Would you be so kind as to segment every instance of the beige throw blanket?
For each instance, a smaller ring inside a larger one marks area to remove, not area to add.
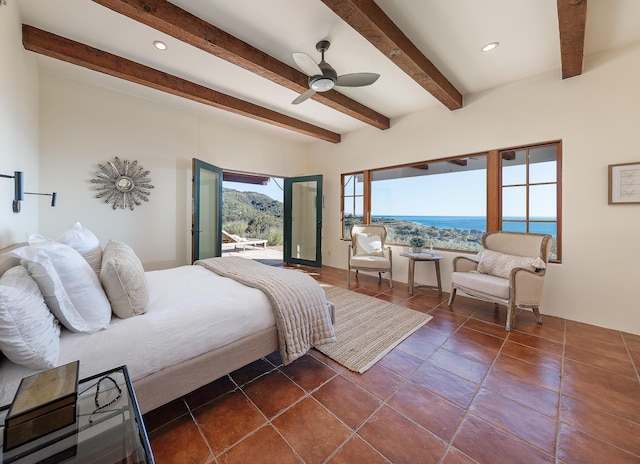
[[[245,285],[259,289],[267,295],[272,305],[276,321],[281,356],[285,365],[305,354],[313,346],[329,343],[336,340],[327,305],[324,290],[312,277],[301,272],[268,266],[252,260],[236,257],[199,259],[196,263],[222,276],[231,278]]]

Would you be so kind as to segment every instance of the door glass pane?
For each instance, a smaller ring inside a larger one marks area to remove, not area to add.
[[[502,185],[509,185],[526,184],[526,150],[518,150],[516,151],[512,150],[510,151],[502,152]]]
[[[200,183],[199,187],[200,201],[198,213],[199,215],[199,229],[195,232],[199,234],[199,255],[198,259],[203,259],[217,256],[217,245],[220,240],[218,234],[217,220],[220,215],[218,194],[220,187],[220,178],[217,173],[204,169],[200,169]]]
[[[519,186],[517,187],[504,187],[502,193],[502,211],[503,219],[526,219],[526,186]]]
[[[291,258],[316,261],[316,240],[317,226],[316,222],[317,214],[316,208],[317,190],[317,181],[302,181],[292,183],[291,227]]]

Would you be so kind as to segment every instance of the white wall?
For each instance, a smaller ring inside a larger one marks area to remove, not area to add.
[[[640,205],[608,205],[607,164],[640,161],[637,135],[640,128],[640,88],[636,80],[640,74],[640,44],[615,53],[599,56],[586,62],[584,75],[563,81],[558,70],[467,98],[462,109],[452,112],[442,107],[436,107],[392,121],[392,128],[386,131],[367,129],[345,136],[341,145],[313,144],[310,155],[310,171],[324,174],[326,201],[324,216],[323,264],[346,269],[346,243],[340,241],[340,173],[430,159],[481,152],[485,150],[561,139],[563,143],[563,263],[549,266],[541,309],[543,313],[640,334],[640,304],[636,293],[640,275],[637,264],[640,257]],[[407,260],[398,256],[395,249],[394,279],[407,281]],[[418,282],[435,283],[432,266],[420,265],[416,272]],[[443,283],[446,290],[450,285],[451,261],[454,254],[444,252]]]
[[[38,150],[38,72],[33,57],[23,50],[21,39],[21,23],[15,2],[9,2],[0,8],[0,173],[13,176],[15,171],[24,171],[25,191],[37,190],[39,179]],[[12,206],[14,195],[14,180],[0,178],[0,247],[19,241],[24,241],[27,232],[38,227],[38,197],[27,196],[20,213],[13,213]]]
[[[303,173],[307,170],[305,146],[227,126],[180,109],[109,90],[42,73],[40,90],[41,138],[40,168],[44,174],[40,189],[59,192],[56,208],[41,206],[40,233],[53,239],[76,221],[93,230],[103,245],[111,238],[131,245],[140,257],[147,270],[186,264],[191,260],[191,159],[195,157],[225,169],[255,172],[286,177]],[[123,160],[135,160],[150,172],[149,176],[154,187],[147,202],[131,210],[113,209],[96,198],[91,181],[100,164],[104,164],[116,156]]]

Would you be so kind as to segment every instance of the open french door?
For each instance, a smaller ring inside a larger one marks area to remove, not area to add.
[[[192,217],[192,262],[201,259],[221,256],[222,242],[222,182],[223,178],[222,169],[197,159],[193,158],[192,163],[193,184],[192,189],[193,208]]]
[[[322,175],[285,178],[284,201],[284,263],[298,264],[316,267],[321,267],[322,263],[321,243],[322,233]]]

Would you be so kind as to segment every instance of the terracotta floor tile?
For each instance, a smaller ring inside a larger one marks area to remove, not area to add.
[[[271,426],[265,426],[217,458],[219,464],[270,464],[274,463],[283,464],[299,464],[303,461],[297,457],[292,449]]]
[[[558,393],[533,384],[517,377],[501,371],[492,370],[483,384],[485,387],[506,397],[525,405],[534,410],[553,418],[557,418],[559,397]]]
[[[566,359],[565,364],[562,394],[567,396],[591,403],[605,409],[614,414],[632,421],[640,423],[640,384],[636,379],[604,371],[600,369]]]
[[[275,366],[273,367],[278,367],[282,365],[283,364],[281,355],[279,351],[280,350],[278,350],[268,355],[265,359],[267,360]]]
[[[315,389],[333,377],[337,375],[335,371],[310,355],[307,354],[288,365],[280,368],[280,371],[290,378],[305,390],[309,392]]]
[[[499,306],[497,310],[492,306],[483,306],[479,308],[476,312],[474,312],[472,317],[477,320],[494,325],[497,327],[502,327],[503,331],[506,331],[506,306]]]
[[[605,463],[628,464],[640,462],[640,456],[633,455],[585,434],[565,424],[560,424],[559,438],[558,443],[558,457],[563,463],[600,464]]]
[[[383,406],[369,421],[362,426],[358,433],[362,438],[381,453],[394,464],[414,464],[419,463],[423,464],[438,463],[446,450],[446,443],[434,435],[387,406]],[[398,433],[389,433],[390,429]]]
[[[626,360],[622,360],[602,355],[582,349],[571,346],[565,346],[565,357],[572,360],[618,374],[629,376],[635,378],[637,375],[630,357]]]
[[[469,319],[470,315],[468,314],[462,314],[452,311],[446,306],[440,306],[433,310],[430,314],[434,316],[434,319],[445,321],[450,329],[448,333],[452,333],[454,331],[467,320]]]
[[[504,325],[498,325],[480,320],[476,319],[474,313],[474,317],[466,321],[462,326],[468,329],[474,330],[500,338],[504,339],[508,334],[505,329]]]
[[[457,406],[438,395],[411,382],[408,382],[386,403],[430,431],[445,441],[450,441],[461,421],[465,413],[464,409]]]
[[[155,429],[164,425],[188,413],[189,411],[185,401],[181,398],[168,403],[145,414],[144,413],[143,419],[147,432],[149,433]]]
[[[537,385],[550,390],[556,391],[560,391],[560,368],[557,366],[549,366],[529,362],[503,354],[501,354],[498,358],[493,368],[494,371],[500,371],[511,375],[531,384]]]
[[[477,461],[469,457],[454,447],[450,447],[447,452],[447,453],[441,462],[441,464],[477,464]]]
[[[476,299],[464,296],[461,294],[457,294],[452,306],[445,305],[443,309],[444,309],[456,314],[469,316],[476,312],[479,308],[488,307],[490,304]],[[493,305],[490,306],[493,308]]]
[[[423,360],[410,354],[398,349],[394,349],[377,363],[405,378],[410,377],[423,362]]]
[[[563,350],[563,343],[556,342],[540,337],[528,334],[516,330],[509,333],[507,341],[513,342],[528,346],[560,356],[562,356]]]
[[[438,342],[433,343],[435,340],[428,341],[426,336],[417,335],[414,333],[397,346],[398,349],[415,357],[421,360],[425,360],[431,356],[437,349]],[[446,340],[446,337],[442,338]]]
[[[560,374],[562,366],[562,356],[533,348],[529,346],[507,341],[503,347],[500,355],[506,355],[525,361],[529,363],[546,367],[553,369]]]
[[[618,340],[614,342],[604,341],[597,339],[587,335],[578,335],[567,333],[566,340],[566,345],[582,349],[609,357],[625,361],[630,359],[627,348],[622,338],[618,332]]]
[[[630,421],[614,415],[596,405],[591,404],[569,397],[561,397],[560,420],[575,429],[632,453],[640,456],[640,423]]]
[[[502,346],[504,342],[504,337],[498,337],[485,333],[467,328],[463,325],[451,338],[457,338],[464,337],[466,340],[471,341],[482,346],[490,348],[495,350],[499,350]]]
[[[236,386],[229,376],[225,376],[184,396],[185,400],[191,410],[195,409],[209,401],[234,390]]]
[[[360,386],[382,400],[386,399],[394,393],[405,380],[404,378],[385,368],[379,365],[375,365],[363,374],[359,374],[349,371],[341,374],[347,379]]]
[[[330,358],[323,353],[320,352],[315,349],[312,349],[307,353],[311,356],[320,361],[338,373],[344,372],[349,370]]]
[[[640,354],[640,335],[629,334],[627,333],[623,333],[623,338],[628,348],[632,353],[636,353]]]
[[[244,437],[266,423],[265,417],[246,397],[242,392],[235,391],[218,398],[193,411],[193,415],[196,422],[200,427],[214,453],[218,455]]]
[[[274,365],[265,359],[260,359],[242,368],[235,371],[230,374],[231,378],[240,386],[241,386],[253,380],[262,375],[274,370]]]
[[[587,337],[594,341],[616,344],[622,340],[622,333],[618,331],[580,322],[567,320],[566,325],[567,336],[574,336]]]
[[[453,442],[455,447],[480,463],[493,464],[521,464],[544,463],[553,463],[555,458],[502,430],[470,414],[463,423]]]
[[[348,428],[313,398],[306,398],[272,421],[273,425],[303,460],[307,464],[323,463],[334,451],[339,446],[351,435],[352,431]]]
[[[430,364],[450,372],[469,381],[479,384],[483,379],[489,370],[489,366],[483,363],[471,360],[467,358],[444,349],[439,349],[426,361]]]
[[[313,397],[326,407],[349,426],[354,429],[363,423],[382,403],[377,397],[341,376],[338,376],[327,383],[313,393]]]
[[[186,415],[162,427],[157,429],[149,434],[150,443],[156,464],[171,464],[185,462],[197,464],[204,464],[209,462],[213,459],[213,455],[206,442],[190,415]]]
[[[470,410],[474,414],[497,427],[509,432],[551,455],[555,454],[556,426],[556,420],[544,415],[508,398],[486,389],[482,389],[474,400]]]
[[[328,462],[328,464],[354,464],[358,463],[375,464],[387,464],[390,462],[377,451],[358,436],[354,435],[345,445],[341,447],[338,451]]]
[[[531,323],[519,323],[514,329],[514,331],[524,333],[552,341],[558,343],[564,343],[564,339],[565,335],[564,328],[559,329],[555,329],[545,325],[543,319],[543,324]]]
[[[449,338],[441,347],[445,349],[475,361],[480,362],[486,365],[491,365],[494,361],[498,353],[498,350],[478,343],[465,337],[465,333],[456,333]],[[475,334],[479,332],[473,331],[469,331]]]
[[[478,385],[449,372],[431,365],[425,364],[415,373],[411,380],[415,383],[447,399],[453,403],[463,408],[467,408],[470,404],[478,388]]]
[[[280,372],[275,372],[259,378],[244,387],[244,391],[249,397],[268,418],[271,418],[284,409],[290,406],[295,402],[304,396],[304,391],[290,379]]]

